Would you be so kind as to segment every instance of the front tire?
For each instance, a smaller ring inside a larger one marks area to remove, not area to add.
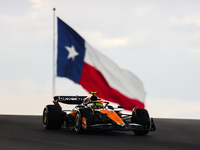
[[[62,110],[60,106],[58,105],[48,105],[44,108],[43,113],[43,124],[45,129],[50,129],[59,130],[61,127],[63,121],[61,120],[63,120],[62,117]]]
[[[134,130],[133,132],[137,135],[144,135],[148,134],[149,130],[148,130],[150,127],[150,120],[148,112],[146,109],[137,109],[135,110],[136,112],[137,113],[133,112],[132,117],[132,119],[131,119],[133,123],[136,123],[144,126],[144,128],[145,126],[147,130]]]

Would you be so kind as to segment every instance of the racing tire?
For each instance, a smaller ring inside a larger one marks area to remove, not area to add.
[[[76,113],[75,118],[75,123],[74,121],[75,125],[74,123],[74,130],[75,128],[76,133],[81,133],[83,129],[82,128],[82,117],[80,112],[79,109]]]
[[[77,134],[78,133],[88,133],[89,129],[90,124],[91,126],[92,120],[92,114],[90,109],[80,109],[82,110],[78,110],[76,113],[75,118],[75,123],[74,128]]]
[[[149,130],[148,130],[150,127],[150,120],[148,112],[146,109],[136,109],[136,116],[134,112],[132,115],[132,119],[131,119],[132,121],[131,122],[139,124],[144,126],[148,129],[146,130],[134,130],[133,132],[137,135],[144,135],[148,134]]]
[[[62,114],[62,110],[60,106],[58,105],[48,105],[44,108],[43,113],[43,124],[45,129],[59,130],[60,129],[63,122]]]

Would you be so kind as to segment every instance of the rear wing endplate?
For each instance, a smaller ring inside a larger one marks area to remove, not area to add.
[[[88,96],[54,96],[54,100],[55,100],[62,103],[69,104],[79,104],[83,103],[84,99]]]

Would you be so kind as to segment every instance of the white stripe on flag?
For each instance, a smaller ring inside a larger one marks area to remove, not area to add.
[[[125,70],[119,68],[114,62],[98,51],[91,46],[86,42],[85,43],[85,47],[86,49],[84,61],[90,65],[94,67],[99,71],[100,71],[110,86],[115,89],[122,94],[123,94],[130,98],[134,98],[140,100],[138,101],[144,102],[145,97],[146,93],[144,90],[144,88],[142,82],[134,75],[132,73]]]

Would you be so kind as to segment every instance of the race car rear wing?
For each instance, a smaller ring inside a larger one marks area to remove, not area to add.
[[[54,99],[55,101],[67,104],[79,104],[83,103],[84,99],[88,96],[54,96]]]

